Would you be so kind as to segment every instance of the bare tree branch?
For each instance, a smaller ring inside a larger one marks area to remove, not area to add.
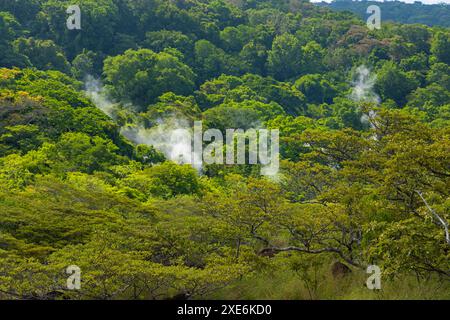
[[[445,231],[445,236],[447,244],[449,244],[450,246],[450,239],[449,228],[449,224],[442,218],[430,207],[420,191],[416,190],[417,193],[421,198],[430,212],[431,212],[434,217],[437,218],[440,223],[443,227]]]

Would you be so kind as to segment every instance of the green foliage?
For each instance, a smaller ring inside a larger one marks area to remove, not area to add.
[[[67,16],[66,11],[69,6],[74,4],[68,0],[49,0],[44,2],[40,13],[42,26],[55,42],[60,43],[64,48],[68,48],[72,54],[68,56],[73,58],[77,53],[81,53],[83,49],[108,52],[111,48],[117,45],[114,41],[117,37],[114,30],[120,20],[118,8],[115,1],[111,0],[82,0],[77,3],[82,9],[82,29],[78,31],[70,30],[65,27]]]
[[[431,43],[431,53],[436,57],[439,62],[450,64],[450,57],[449,53],[450,49],[450,36],[447,34],[443,32],[437,32],[434,36],[434,37]]]
[[[262,123],[278,115],[284,114],[284,112],[280,105],[274,102],[267,104],[261,102],[248,100],[240,103],[232,102],[220,105],[220,106],[209,109],[203,113],[206,126],[219,129],[225,132],[226,129],[231,128],[242,129],[246,130],[250,128],[258,127]]]
[[[192,39],[188,36],[179,31],[161,30],[146,33],[146,38],[143,44],[148,48],[156,52],[160,52],[167,48],[173,48],[178,50],[183,53],[185,57],[191,56],[194,46]]]
[[[277,80],[285,80],[296,77],[304,71],[301,71],[303,55],[300,41],[296,37],[290,34],[284,34],[275,38],[273,42],[272,47],[268,54],[268,70]]]
[[[383,16],[386,21],[395,21],[399,23],[416,24],[420,24],[432,26],[437,26],[450,27],[448,16],[450,13],[450,9],[448,6],[439,4],[428,4],[424,6],[422,2],[408,3],[404,3],[400,1],[385,2],[381,3],[373,1],[336,0],[328,4],[322,1],[321,6],[327,6],[335,10],[341,11],[343,10],[353,12],[357,14],[363,19],[367,19],[367,7],[373,4],[380,6]]]
[[[63,72],[68,72],[69,68],[69,64],[66,59],[63,52],[53,41],[49,40],[36,40],[32,38],[18,38],[14,43],[14,47],[17,52],[22,55],[26,56],[30,61],[31,65],[41,70],[57,70]]]
[[[217,106],[223,103],[240,102],[247,100],[259,101],[268,104],[275,102],[281,106],[287,113],[297,115],[305,112],[305,96],[288,82],[279,82],[271,78],[265,78],[257,75],[247,74],[243,77],[227,76],[223,75],[213,80],[205,82],[200,88],[200,90],[197,94],[197,99],[202,109],[205,109]]]
[[[6,67],[10,67],[14,66],[23,67],[27,66],[27,61],[25,56],[18,54],[11,42],[14,38],[21,34],[21,26],[16,20],[14,16],[6,12],[0,12],[0,34],[3,36],[0,40],[0,65]]]
[[[390,99],[394,100],[397,104],[402,105],[406,102],[406,96],[418,85],[415,79],[410,75],[402,71],[392,62],[388,62],[383,65],[378,74],[376,86],[378,92],[379,92],[383,99]]]
[[[171,92],[169,92],[162,95],[158,98],[158,102],[148,107],[148,111],[144,115],[153,125],[155,120],[157,121],[160,119],[167,117],[178,117],[187,119],[192,120],[197,119],[201,113],[201,111],[197,104],[195,98],[191,96],[187,97],[183,96],[179,96]]]
[[[160,53],[156,53],[147,49],[142,49],[137,51],[131,50],[126,51],[124,55],[108,58],[105,61],[105,65],[104,70],[113,95],[118,99],[122,99],[134,103],[139,106],[143,107],[154,101],[162,94],[171,91],[177,94],[187,94],[193,89],[195,76],[191,69],[183,63],[176,57],[164,52]]]
[[[298,79],[295,83],[295,88],[302,92],[310,103],[331,103],[333,99],[337,94],[337,91],[329,81],[325,79],[319,74],[310,74],[302,77]]]
[[[65,29],[69,0],[0,1],[0,299],[168,299],[183,293],[193,299],[208,298],[351,299],[448,298],[449,252],[443,228],[436,215],[449,222],[450,158],[450,91],[449,29],[383,22],[383,29],[371,31],[350,12],[335,12],[304,1],[253,0],[249,1],[207,0],[174,1],[158,0],[81,0],[82,30]],[[261,127],[280,130],[280,171],[275,176],[260,177],[260,165],[205,165],[200,169],[174,163],[144,136],[129,142],[121,133],[126,126],[141,129],[136,134],[172,124],[165,120],[189,124],[202,119],[204,129],[249,129]],[[374,292],[361,287],[366,278],[365,268],[372,263],[382,267],[382,290]],[[67,266],[78,265],[82,271],[82,291],[66,290]],[[336,260],[349,266],[353,274],[339,279],[332,278],[330,268]],[[433,11],[435,23],[443,24],[440,14],[448,8],[420,5],[422,11]],[[105,90],[82,83],[94,77],[105,84]],[[377,5],[389,7],[395,13],[407,4],[392,2]],[[429,22],[428,17],[408,17],[408,22]],[[348,6],[346,1],[334,3],[330,6]],[[353,3],[355,10],[368,2]],[[407,8],[419,10],[416,3]]]
[[[104,171],[112,165],[117,164],[124,160],[117,154],[118,148],[113,142],[97,137],[91,137],[82,133],[64,133],[55,145],[44,145],[43,150],[54,163],[52,165],[56,171],[70,172],[75,171],[90,173],[97,171]]]
[[[226,70],[227,66],[227,57],[224,51],[217,47],[212,43],[206,40],[200,40],[195,43],[194,53],[195,65],[200,82],[202,82],[218,76]]]
[[[151,196],[167,198],[185,194],[190,195],[199,194],[201,190],[201,184],[197,176],[195,169],[187,165],[181,166],[175,164],[171,162],[166,162],[153,166],[143,171],[136,172],[128,176],[123,180],[123,184],[126,186],[137,190],[147,197]]]
[[[74,58],[72,62],[72,73],[75,78],[79,80],[85,80],[87,76],[94,76],[100,74],[98,59],[97,54],[91,51],[87,51],[85,50]]]

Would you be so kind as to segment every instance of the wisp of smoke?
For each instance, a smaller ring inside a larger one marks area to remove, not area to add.
[[[164,154],[166,158],[173,161],[181,164],[186,163],[200,163],[200,161],[193,162],[192,156],[196,159],[201,159],[201,156],[191,152],[191,131],[187,120],[173,117],[169,117],[164,119],[159,119],[157,125],[151,128],[146,128],[139,124],[128,124],[120,129],[122,135],[123,135],[135,144],[145,144],[153,147]],[[96,79],[90,75],[86,77],[85,86],[85,91],[87,95],[97,107],[110,117],[114,119],[114,110],[118,106],[109,99],[100,80]],[[127,106],[131,109],[134,110],[134,106]],[[202,170],[201,166],[196,169]]]
[[[121,134],[137,144],[144,144],[153,146],[156,149],[164,154],[166,158],[180,164],[190,164],[200,171],[202,167],[197,163],[201,163],[202,155],[195,153],[192,147],[192,131],[187,120],[178,118],[170,117],[171,118],[161,119],[158,121],[158,125],[150,128],[145,128],[139,125],[129,125],[121,128]]]
[[[96,106],[98,108],[111,118],[114,118],[114,111],[116,104],[111,101],[107,96],[107,95],[104,91],[103,85],[102,85],[101,81],[97,79],[90,75],[87,75],[85,83],[85,90],[86,94],[93,102]]]
[[[353,85],[352,91],[350,95],[350,99],[356,102],[367,102],[375,104],[379,104],[381,100],[379,96],[374,92],[374,87],[376,80],[376,75],[371,74],[371,71],[364,65],[360,65],[355,71],[355,79],[352,83]],[[376,112],[370,109],[368,114],[362,114],[360,121],[364,124],[369,124],[371,118],[375,117]]]
[[[176,116],[171,116],[162,119],[158,119],[157,124],[149,129],[138,123],[128,124],[120,128],[120,133],[135,144],[145,144],[153,147],[164,154],[166,158],[180,164],[190,164],[200,172],[202,169],[203,155],[201,151],[197,153],[192,144],[193,130],[188,120]],[[112,118],[114,117],[114,110],[118,105],[113,103],[108,97],[100,81],[88,75],[85,85],[87,96],[91,98],[95,105],[106,114]],[[263,175],[269,176],[273,179],[278,179],[278,168],[271,165],[266,165],[261,168]],[[262,128],[261,123],[255,123],[253,127]],[[134,106],[127,106],[132,109]]]
[[[370,70],[366,66],[362,65],[356,69],[355,74],[355,80],[352,82],[353,86],[352,91],[350,97],[353,101],[360,102],[371,102],[377,104],[380,102],[380,98],[374,91],[374,87],[376,80],[376,75],[371,74]]]

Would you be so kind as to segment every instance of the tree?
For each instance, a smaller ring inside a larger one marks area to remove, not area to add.
[[[244,61],[244,62],[250,66],[250,71],[253,73],[265,75],[266,73],[266,64],[268,52],[267,48],[263,45],[253,40],[248,43],[244,45],[239,55]]]
[[[12,14],[22,25],[27,25],[27,27],[32,27],[33,23],[33,19],[35,19],[36,15],[39,13],[41,4],[39,0],[25,0],[21,1],[0,1],[0,12],[8,12]]]
[[[281,106],[274,102],[267,104],[257,101],[248,100],[240,103],[234,102],[229,102],[213,108],[209,109],[203,113],[204,118],[207,126],[211,128],[215,128],[224,131],[227,129],[242,129],[246,130],[252,128],[256,125],[260,124],[278,115],[284,114],[284,111]]]
[[[309,103],[331,103],[333,99],[337,94],[336,88],[327,80],[319,74],[310,74],[302,77],[298,79],[295,83],[295,88],[304,94],[307,99]]]
[[[305,98],[303,94],[292,86],[292,84],[288,82],[279,82],[269,77],[263,77],[258,75],[248,74],[243,77],[245,85],[259,94],[257,95],[265,98],[267,102],[275,101],[277,103],[282,106],[285,112],[294,116],[304,114],[306,109]]]
[[[215,46],[210,42],[206,40],[200,40],[195,43],[194,55],[196,70],[197,70],[200,82],[211,79],[220,75],[225,69],[226,57],[224,51],[220,49]]]
[[[252,178],[247,181],[243,180],[239,175],[230,175],[225,177],[225,184],[226,188],[207,195],[204,201],[203,210],[206,215],[214,217],[223,222],[224,233],[226,232],[233,240],[237,258],[241,253],[243,244],[249,241],[261,241],[261,245],[267,245],[267,241],[263,237],[269,232],[271,224],[281,216],[281,209],[284,201],[281,196],[281,189],[275,184],[263,179],[254,179]]]
[[[132,102],[141,108],[145,107],[149,104],[155,102],[158,97],[163,94],[170,91],[181,95],[188,94],[193,90],[195,78],[193,71],[176,57],[166,52],[156,53],[148,49],[142,49],[138,50],[128,50],[122,55],[105,59],[104,71],[111,91],[116,99]]]
[[[448,298],[450,261],[446,227],[450,219],[450,95],[448,51],[449,33],[445,28],[384,22],[382,30],[371,31],[351,12],[334,12],[302,0],[78,0],[0,0],[0,64],[9,68],[0,68],[0,299],[148,299],[325,298]],[[205,164],[200,169],[167,160],[188,147],[149,134],[189,126],[201,118],[204,129],[278,129],[280,133],[280,171],[268,178],[261,177],[262,164],[251,165]],[[392,15],[403,21],[448,25],[448,7],[391,2],[381,3],[384,19]],[[384,290],[361,292],[359,279],[369,264],[382,267]],[[67,290],[67,266],[75,264],[81,268],[82,290]],[[77,4],[81,7],[81,30],[66,29],[67,6]],[[363,64],[372,67],[374,79],[349,79],[347,72]],[[340,261],[354,272],[334,282],[329,266]],[[332,6],[350,6],[366,17],[367,2],[337,1]],[[105,84],[105,90],[93,90],[83,83],[90,74]],[[348,94],[361,87],[364,94],[378,96],[371,103]],[[114,110],[105,115],[105,106]]]
[[[0,85],[2,89],[18,92],[18,96],[23,98],[29,96],[38,100],[43,98],[46,104],[55,107],[63,107],[63,106],[75,108],[93,107],[93,104],[86,97],[83,92],[78,91],[82,88],[82,83],[58,71],[51,70],[47,71],[41,71],[30,69],[15,70],[7,69],[0,69],[0,74],[4,75],[4,81]]]
[[[41,150],[47,154],[52,163],[51,165],[55,171],[62,173],[77,171],[89,173],[105,170],[112,165],[122,163],[125,159],[117,154],[118,147],[110,141],[97,137],[91,137],[82,133],[64,133],[55,145],[45,144]]]
[[[300,140],[299,138],[302,132],[309,128],[314,128],[316,124],[313,119],[302,116],[296,117],[281,115],[279,116],[273,117],[266,122],[266,126],[271,129],[278,129],[280,132],[280,151],[282,159],[291,159],[292,161],[296,161],[300,158],[307,148]]]
[[[189,120],[192,122],[197,119],[201,118],[201,112],[194,97],[190,96],[188,97],[175,95],[174,93],[169,92],[162,95],[158,98],[158,102],[154,104],[149,106],[148,110],[145,114],[145,118],[148,120],[151,125],[157,125],[158,120],[170,117],[180,118]]]
[[[245,34],[245,27],[241,26],[240,28],[232,27],[227,27],[223,30],[220,33],[220,37],[221,41],[224,45],[226,51],[232,51],[239,52],[247,41],[246,42],[247,38]]]
[[[163,163],[155,165],[142,171],[131,174],[127,178],[122,181],[124,185],[137,190],[142,193],[145,197],[159,197],[167,199],[179,195],[199,195],[201,191],[201,184],[198,178],[197,173],[190,165],[178,165],[172,162],[163,162]]]
[[[394,63],[390,62],[386,62],[383,66],[379,71],[377,77],[376,85],[375,85],[377,92],[381,95],[383,99],[390,99],[394,100],[397,104],[402,105],[406,102],[406,96],[413,90],[418,86],[418,84],[415,79],[399,69]]]
[[[181,32],[177,31],[166,30],[162,30],[158,31],[146,32],[146,38],[144,42],[144,46],[156,52],[160,52],[167,48],[174,48],[182,52],[184,56],[189,60],[187,61],[192,61],[193,57],[194,44],[191,38]]]
[[[443,63],[436,63],[431,66],[429,73],[427,75],[427,80],[428,84],[431,84],[436,83],[440,85],[447,90],[450,90],[450,65]]]
[[[99,76],[101,72],[101,68],[99,65],[98,56],[94,52],[85,50],[74,58],[72,62],[72,73],[75,78],[79,80],[85,80],[89,76],[95,77]]]
[[[2,34],[2,38],[0,40],[0,65],[4,67],[14,67],[12,66],[23,67],[29,65],[29,62],[25,56],[18,53],[14,48],[12,44],[13,39],[17,36],[21,34],[21,27],[19,23],[15,20],[14,16],[6,12],[0,12],[0,33]]]
[[[40,135],[38,126],[33,125],[18,125],[11,127],[6,127],[4,128],[6,132],[0,135],[0,154],[4,155],[9,153],[16,152],[21,152],[25,153],[34,149],[42,143],[43,139],[42,135]]]
[[[268,54],[268,63],[267,65],[269,73],[274,76],[278,80],[285,80],[296,77],[303,72],[302,68],[303,56],[302,48],[299,40],[295,36],[286,33],[275,38],[273,42],[272,47]]]
[[[66,73],[68,73],[70,69],[70,65],[66,59],[63,51],[51,40],[42,40],[31,38],[20,38],[14,41],[15,50],[19,53],[27,57],[33,66],[41,70],[57,70]]]
[[[42,7],[42,12],[44,16],[44,22],[49,30],[47,32],[51,35],[51,39],[65,48],[68,52],[67,56],[72,59],[78,54],[82,52],[84,49],[108,53],[115,47],[115,43],[113,42],[116,26],[120,20],[118,8],[115,1],[111,0],[82,0],[77,3],[82,9],[82,26],[81,30],[69,30],[65,27],[67,16],[66,11],[69,6],[74,4],[69,0],[49,0],[44,3]]]
[[[431,43],[431,53],[436,57],[439,62],[444,62],[442,63],[450,64],[450,37],[447,33],[441,32],[437,32],[434,36]]]
[[[311,41],[302,47],[303,57],[303,61],[302,72],[303,74],[310,73],[315,73],[322,72],[324,67],[323,64],[323,59],[325,55],[325,50],[321,46],[321,45],[314,41]]]
[[[444,88],[437,84],[432,84],[426,87],[417,89],[410,94],[408,98],[408,105],[428,112],[433,119],[434,117],[432,116],[437,114],[439,107],[450,103],[450,92]]]

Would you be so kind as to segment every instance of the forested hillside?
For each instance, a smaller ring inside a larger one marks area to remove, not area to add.
[[[334,11],[299,0],[77,0],[81,10],[81,30],[69,30],[66,25],[71,0],[0,0],[0,299],[167,299],[181,294],[187,298],[254,299],[450,299],[450,242],[446,240],[445,225],[450,219],[450,29],[383,22],[381,30],[370,30],[355,14]],[[203,120],[203,130],[260,127],[280,130],[281,167],[277,175],[261,176],[259,165],[204,165],[200,168],[174,162],[172,150],[177,138],[171,136],[169,129],[192,125],[195,120]],[[368,265],[378,265],[382,270],[381,290],[369,290],[365,285]],[[81,290],[68,290],[66,268],[74,264],[81,269]],[[337,261],[349,267],[340,274],[330,271]]]
[[[430,26],[435,26],[450,27],[450,6],[448,3],[436,4],[431,5],[422,3],[420,0],[413,3],[407,3],[399,1],[383,1],[385,2],[376,1],[358,0],[360,1],[348,0],[335,0],[330,3],[322,2],[318,3],[318,5],[328,7],[334,10],[341,11],[349,11],[354,13],[361,17],[365,21],[369,15],[367,11],[368,6],[372,5],[376,5],[380,7],[382,15],[382,19],[386,21],[394,21],[399,23],[416,24],[422,24]]]

